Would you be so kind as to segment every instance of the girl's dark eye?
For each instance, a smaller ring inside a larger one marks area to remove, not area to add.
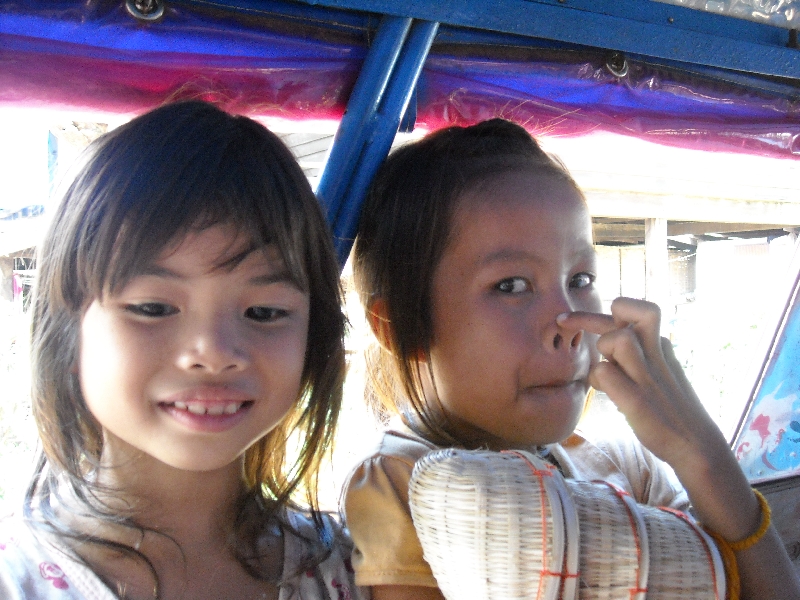
[[[521,277],[512,277],[502,280],[496,284],[495,289],[500,292],[506,294],[515,294],[522,293],[529,290],[530,286],[527,280]]]
[[[287,316],[288,312],[284,310],[270,307],[260,306],[254,306],[248,308],[245,312],[245,317],[258,322],[269,322],[277,320],[282,317]]]
[[[585,288],[593,284],[596,278],[595,275],[587,273],[578,273],[572,277],[570,283],[570,287],[580,289]]]
[[[126,310],[134,315],[146,317],[157,318],[169,316],[178,312],[177,308],[167,304],[155,302],[145,302],[147,303],[132,304],[125,306]]]

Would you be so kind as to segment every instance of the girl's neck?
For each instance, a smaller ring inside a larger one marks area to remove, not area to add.
[[[124,513],[129,512],[135,521],[144,527],[168,534],[182,545],[200,542],[225,544],[232,527],[237,505],[245,490],[242,478],[241,462],[237,461],[221,469],[203,472],[176,469],[142,453],[119,460],[104,454],[97,477],[100,488],[110,490],[109,501],[111,507]]]
[[[68,511],[70,524],[77,530],[105,540],[123,544],[147,557],[155,569],[161,589],[160,598],[278,598],[275,584],[282,576],[283,554],[282,537],[279,529],[258,537],[258,550],[262,558],[258,567],[264,579],[252,578],[236,557],[232,540],[234,520],[244,488],[239,460],[217,471],[197,472],[175,469],[144,455],[128,456],[125,461],[113,461],[104,455],[96,480],[103,492],[97,495],[111,510],[131,517],[143,530],[114,524],[102,519],[76,515],[87,514],[82,510]],[[155,578],[141,563],[99,544],[78,544],[75,549],[112,589],[126,588],[130,598],[151,598]]]

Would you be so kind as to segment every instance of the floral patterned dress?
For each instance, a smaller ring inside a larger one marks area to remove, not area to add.
[[[9,517],[0,521],[0,599],[9,600],[118,600],[118,596],[103,583],[90,568],[69,556],[63,549],[50,543],[43,543],[20,518]],[[325,560],[312,569],[302,570],[301,565],[308,552],[308,541],[286,530],[284,537],[284,579],[280,588],[279,600],[369,600],[369,590],[356,587],[353,582],[353,572],[350,562],[351,545],[343,529],[332,519],[326,518],[326,534],[332,542],[332,550]],[[301,534],[313,538],[317,535],[312,521],[304,515],[293,512],[288,515],[292,524]]]

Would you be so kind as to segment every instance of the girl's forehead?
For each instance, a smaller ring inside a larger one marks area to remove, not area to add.
[[[457,235],[466,224],[474,224],[474,220],[483,218],[487,215],[502,214],[512,215],[524,211],[537,214],[548,220],[555,218],[557,224],[562,222],[561,217],[567,217],[571,227],[576,221],[591,228],[591,218],[583,195],[573,182],[557,173],[544,173],[524,170],[498,174],[483,180],[477,185],[471,187],[458,198],[454,208],[450,226],[450,235]]]
[[[153,263],[157,265],[180,264],[210,271],[221,269],[233,269],[243,262],[257,261],[268,264],[274,268],[283,266],[284,261],[280,251],[276,244],[265,244],[260,240],[256,240],[248,233],[230,224],[221,224],[199,229],[192,229],[174,239],[154,258]]]
[[[550,200],[567,200],[577,198],[583,198],[581,193],[569,176],[553,168],[543,168],[539,169],[531,168],[510,170],[492,174],[482,178],[466,188],[457,201],[459,205],[471,202],[498,202],[516,199],[535,200],[545,203]]]

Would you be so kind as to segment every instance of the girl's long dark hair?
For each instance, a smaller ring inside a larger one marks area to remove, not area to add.
[[[60,536],[81,538],[58,517],[55,507],[62,493],[69,493],[91,516],[138,528],[135,517],[113,514],[99,500],[94,477],[103,448],[102,430],[83,400],[76,370],[82,313],[93,300],[120,289],[169,246],[188,232],[220,224],[230,225],[249,238],[255,248],[277,247],[295,284],[310,295],[309,333],[301,390],[294,408],[283,422],[244,453],[244,476],[247,492],[240,505],[237,526],[242,538],[254,538],[252,518],[273,527],[295,492],[302,490],[317,522],[321,523],[316,500],[318,467],[330,448],[341,403],[345,358],[343,342],[345,322],[341,307],[339,271],[326,223],[305,175],[280,139],[252,119],[230,115],[204,102],[194,101],[163,106],[135,119],[96,140],[85,153],[84,162],[53,217],[52,225],[38,253],[38,278],[33,302],[32,335],[32,407],[43,447],[26,498],[26,516]],[[257,575],[253,560],[255,539],[239,546],[240,560]],[[295,433],[300,433],[300,450],[296,456],[287,457],[287,440]],[[99,539],[88,539],[146,559],[137,550]]]
[[[512,171],[529,171],[568,182],[580,193],[573,179],[559,161],[542,150],[535,139],[521,126],[502,119],[493,119],[467,127],[454,126],[437,131],[417,141],[409,143],[392,152],[378,172],[364,203],[353,252],[353,272],[355,285],[365,310],[369,312],[377,299],[382,300],[386,309],[389,338],[368,357],[368,369],[379,413],[399,414],[407,425],[432,441],[443,444],[459,443],[450,433],[440,411],[434,411],[423,395],[419,355],[429,355],[433,334],[431,290],[435,271],[449,242],[454,211],[461,197],[500,174]]]

